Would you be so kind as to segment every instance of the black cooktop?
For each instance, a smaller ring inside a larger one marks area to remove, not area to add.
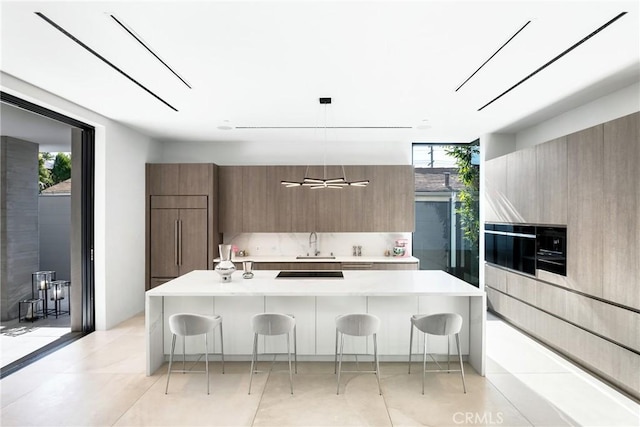
[[[304,279],[305,278],[314,279],[318,278],[339,279],[344,278],[342,271],[331,271],[319,270],[309,271],[291,270],[289,271],[280,271],[276,277],[277,278],[291,278],[295,279],[300,278]]]

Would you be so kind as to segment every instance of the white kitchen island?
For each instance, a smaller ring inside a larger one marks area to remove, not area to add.
[[[284,279],[275,278],[279,271],[254,271],[254,279],[243,279],[241,270],[234,273],[232,282],[222,283],[217,273],[210,270],[196,270],[146,292],[146,320],[147,375],[152,375],[165,361],[169,352],[170,336],[167,319],[172,313],[183,312],[223,315],[225,358],[229,360],[249,360],[253,338],[250,326],[251,315],[264,312],[281,312],[295,315],[298,341],[297,348],[299,360],[332,360],[335,348],[335,316],[346,313],[372,313],[381,318],[381,328],[378,334],[378,351],[383,361],[407,361],[411,315],[445,312],[457,312],[463,316],[464,322],[461,336],[462,350],[469,362],[480,375],[485,375],[485,341],[486,299],[483,291],[443,271],[430,270],[374,271],[343,271],[344,278]],[[446,342],[435,338],[429,340],[430,351],[446,353]],[[187,342],[187,354],[202,352],[201,340]],[[353,344],[353,351],[371,351],[364,342]],[[422,337],[414,342],[414,352],[421,353]],[[271,347],[276,344],[266,344],[265,351],[278,351]],[[219,334],[213,342],[219,352]]]

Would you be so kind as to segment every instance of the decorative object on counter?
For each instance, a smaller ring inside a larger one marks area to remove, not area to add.
[[[391,251],[389,250],[385,250],[384,252],[384,256],[386,257],[390,257],[391,253]]]
[[[232,279],[232,275],[236,270],[234,263],[231,260],[231,255],[232,245],[220,244],[219,247],[220,262],[215,266],[215,270],[220,276],[222,282],[230,282]]]
[[[357,256],[362,256],[362,246],[358,245],[356,249],[357,253]]]
[[[407,256],[406,247],[408,240],[406,239],[400,239],[396,240],[395,245],[393,249],[393,256],[400,257],[402,257]]]
[[[397,246],[393,248],[393,256],[396,257],[401,257],[405,256],[405,249],[406,248]]]
[[[353,256],[357,256],[357,247],[355,244],[352,248],[352,254]]]
[[[323,178],[312,178],[308,176],[309,166],[306,169],[303,181],[294,181],[284,180],[280,182],[287,187],[301,187],[299,186],[309,187],[312,189],[319,189],[326,188],[339,189],[350,186],[359,187],[365,187],[369,184],[369,180],[347,181],[343,165],[341,165],[342,171],[342,177],[331,178],[327,178],[327,172],[326,161],[323,170]],[[324,105],[324,119],[325,123],[324,128],[324,141],[325,149],[326,151],[327,133],[327,111],[326,106],[331,103],[331,98],[319,98],[320,105]]]
[[[244,257],[248,255],[248,252],[244,250],[240,250],[237,252],[237,256],[242,257]]]
[[[245,279],[250,279],[254,277],[254,275],[252,271],[252,261],[243,261],[243,269],[244,271],[242,277]]]

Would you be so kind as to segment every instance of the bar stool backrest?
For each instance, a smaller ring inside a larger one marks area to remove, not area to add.
[[[441,313],[416,318],[412,320],[414,324],[420,331],[433,335],[439,335],[443,336],[456,334],[460,332],[463,322],[462,316],[456,313]]]
[[[251,320],[251,323],[254,333],[261,335],[269,335],[269,336],[286,334],[292,332],[295,325],[295,319],[289,315],[278,313],[260,313],[253,316]]]
[[[205,334],[214,329],[221,321],[221,317],[206,316],[202,315],[186,313],[181,313],[177,314],[174,314],[169,317],[169,327],[172,333],[181,336],[192,336]]]
[[[368,314],[347,314],[336,317],[336,327],[338,331],[344,334],[354,336],[368,336],[378,332],[380,325],[380,319],[374,315]]]

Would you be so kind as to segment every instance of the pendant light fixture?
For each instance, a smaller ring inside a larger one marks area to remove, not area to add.
[[[369,180],[347,181],[344,166],[341,166],[343,176],[334,178],[327,178],[327,171],[326,158],[323,167],[323,178],[317,178],[309,177],[309,165],[306,169],[303,181],[289,181],[285,180],[281,181],[281,184],[288,188],[295,187],[308,187],[311,189],[323,189],[327,188],[334,189],[341,189],[348,186],[359,187],[365,187],[369,184]],[[324,142],[326,151],[327,133],[326,106],[331,103],[331,98],[319,98],[320,104],[324,105],[325,111]]]

